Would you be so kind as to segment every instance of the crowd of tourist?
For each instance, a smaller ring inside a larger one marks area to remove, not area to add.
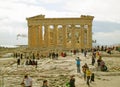
[[[104,59],[103,61],[102,56],[100,52],[103,51],[111,55],[113,50],[119,51],[118,50],[118,48],[116,47],[99,46],[96,47],[92,49],[81,49],[81,51],[77,50],[70,51],[73,55],[77,55],[75,54],[81,52],[83,54],[84,58],[86,58],[88,54],[88,52],[91,52],[91,65],[93,66],[97,65],[97,66],[96,70],[101,71],[108,71],[108,69],[106,65]],[[94,78],[95,80],[95,76],[94,72],[91,71],[90,68],[86,62],[84,65],[81,65],[81,61],[83,61],[79,58],[81,57],[78,57],[75,59],[77,68],[77,73],[83,73],[84,80],[85,80],[87,85],[89,86],[87,87],[90,87],[90,83],[95,81]],[[16,53],[18,52],[14,53],[14,56],[17,60],[17,65],[19,66],[21,63],[21,61],[24,57],[25,61],[25,65],[36,65],[36,69],[38,64],[37,61],[37,60],[41,59],[42,55],[41,57],[40,54],[37,53],[35,56],[35,53],[32,53],[29,55],[28,56],[23,53]],[[58,54],[57,52],[50,52],[47,56],[48,58],[53,59],[58,59],[59,56],[66,57],[67,55],[67,53],[66,52],[62,52]],[[21,84],[23,85],[24,83],[24,87],[32,87],[32,78],[31,78],[27,75],[26,74]],[[70,76],[70,80],[66,85],[66,87],[75,87],[75,75],[71,75],[73,76]],[[48,87],[48,82],[49,81],[45,80],[44,79],[42,87]]]

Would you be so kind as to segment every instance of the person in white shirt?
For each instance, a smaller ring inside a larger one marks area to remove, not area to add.
[[[25,75],[22,83],[24,84],[24,87],[32,87],[32,78],[27,75]]]

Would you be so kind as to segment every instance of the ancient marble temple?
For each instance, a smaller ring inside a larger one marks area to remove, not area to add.
[[[37,16],[26,18],[28,23],[28,46],[29,48],[40,49],[54,49],[52,50],[59,49],[66,50],[79,49],[83,49],[88,48],[86,49],[92,48],[92,22],[94,17],[93,16],[83,15],[79,16],[81,17],[71,18],[45,18],[45,15],[37,15]]]

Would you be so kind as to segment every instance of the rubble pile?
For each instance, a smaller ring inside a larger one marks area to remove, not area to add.
[[[120,62],[119,64],[120,59],[119,58],[109,57],[111,58],[106,58],[108,59],[104,58],[107,66],[109,70],[109,72],[116,72],[116,71],[120,72]]]

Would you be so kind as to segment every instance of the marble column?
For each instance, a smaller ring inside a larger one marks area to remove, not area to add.
[[[34,24],[33,26],[32,24],[30,32],[31,32],[30,36],[31,34],[30,41],[31,48],[34,48],[36,44],[36,40],[35,35],[36,33]]]
[[[71,48],[75,49],[75,42],[76,44],[75,39],[75,25],[71,25],[71,41],[72,45]]]
[[[87,36],[87,48],[92,48],[92,25],[88,25]]]
[[[83,24],[79,25],[81,26],[80,32],[81,32],[80,36],[81,34],[80,41],[80,45],[81,43],[80,48],[83,49],[84,49],[84,25]]]
[[[37,30],[38,36],[37,35],[38,41],[38,46],[39,48],[43,47],[43,40],[42,36],[43,38],[42,33],[43,33],[42,29],[42,25],[38,25],[38,32]]]
[[[58,25],[54,25],[54,46],[57,47],[57,43],[58,35],[58,27],[57,29]]]
[[[48,36],[49,32],[48,29],[48,25],[44,25],[45,30],[44,34],[45,33],[44,37],[45,41],[45,46],[48,47],[49,45],[49,36],[48,38],[49,34]]]
[[[37,48],[38,46],[38,26],[36,24],[34,27],[33,34],[34,40],[33,38],[34,43],[34,47]]]
[[[62,26],[63,38],[63,47],[66,48],[67,42],[67,30],[66,25],[62,25],[63,27]]]

